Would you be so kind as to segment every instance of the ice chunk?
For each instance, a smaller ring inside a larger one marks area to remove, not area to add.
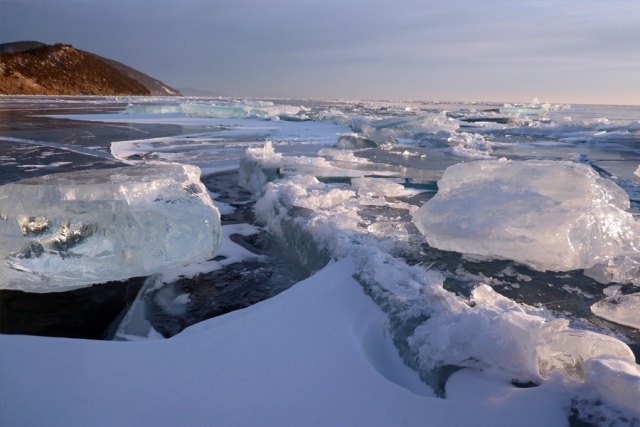
[[[517,378],[535,380],[548,377],[552,371],[559,371],[568,379],[580,382],[589,381],[585,362],[598,358],[612,358],[622,361],[633,363],[635,359],[632,351],[626,344],[612,337],[587,331],[573,330],[566,319],[547,321],[544,317],[527,312],[524,307],[497,293],[489,285],[480,285],[472,293],[473,308],[467,307],[452,313],[440,313],[416,328],[414,334],[409,340],[410,345],[417,350],[418,360],[423,368],[431,369],[444,365],[452,365],[485,369],[498,368]]]
[[[288,105],[275,105],[269,102],[264,103],[260,103],[244,101],[244,102],[225,105],[197,104],[185,103],[181,105],[182,110],[188,115],[192,117],[199,117],[229,119],[247,118],[251,117],[260,118],[275,118],[281,116],[294,116],[300,112],[302,108]]]
[[[634,173],[636,175],[640,177],[640,166],[638,166],[638,167]]]
[[[568,321],[564,319],[558,319],[548,322],[541,328],[539,342],[536,348],[539,373],[544,379],[553,369],[561,372],[568,378],[578,381],[587,381],[585,362],[597,358],[607,357],[634,363],[636,358],[630,348],[621,341],[609,336],[588,331],[573,330],[568,327]]]
[[[438,184],[439,192],[414,214],[414,221],[431,246],[441,249],[514,260],[540,270],[564,271],[591,267],[622,255],[637,253],[640,247],[640,226],[631,213],[623,211],[629,208],[628,195],[612,182],[599,176],[587,165],[570,162],[538,161],[521,162],[502,160],[462,163],[449,167]]]
[[[504,104],[504,106],[500,108],[500,114],[509,114],[532,115],[542,115],[546,114],[549,110],[551,106],[550,104],[539,104],[538,102],[534,102],[534,103],[530,105],[518,104],[514,105],[508,104]]]
[[[640,293],[626,295],[615,295],[604,299],[596,303],[591,306],[591,311],[597,316],[615,323],[633,328],[640,329]]]
[[[0,187],[0,234],[2,241],[0,249],[0,287],[35,292],[64,291],[103,282],[147,275],[166,269],[205,260],[212,257],[220,242],[220,216],[199,178],[201,172],[197,167],[188,165],[164,164],[101,170],[48,175],[7,184]]]
[[[131,115],[152,114],[161,114],[182,113],[184,112],[181,105],[131,105],[131,104],[126,107],[126,113]]]
[[[263,147],[253,148],[248,148],[240,161],[239,176],[239,185],[256,195],[260,194],[263,186],[268,182],[275,180],[278,176],[279,172],[279,168],[282,162],[282,155],[276,153],[271,143],[267,142]]]
[[[623,410],[627,413],[636,417],[640,416],[640,407],[637,402],[640,402],[640,367],[632,361],[627,361],[604,358],[590,360],[585,365],[590,382],[598,391],[603,400],[608,403],[614,405]]]
[[[636,286],[640,286],[640,255],[636,254],[637,255],[623,256],[615,258],[604,263],[598,264],[584,271],[585,275],[601,283],[606,284],[614,282],[617,283],[631,283]]]
[[[463,157],[478,158],[491,158],[491,144],[486,141],[482,135],[475,133],[459,132],[459,133],[443,131],[439,131],[438,133],[421,138],[419,145],[426,147],[443,148],[452,154]]]
[[[358,188],[358,195],[362,197],[385,197],[383,196],[396,197],[405,191],[404,186],[392,179],[378,178],[351,178],[352,187],[353,186]],[[404,178],[400,180],[404,182]]]
[[[357,134],[352,133],[350,134],[345,134],[341,135],[338,139],[337,146],[343,149],[357,149],[372,148],[378,146],[375,142],[361,136]]]
[[[448,131],[453,132],[459,127],[458,123],[448,118],[445,113],[439,114],[400,117],[378,120],[363,120],[352,125],[353,130],[357,132],[361,132],[365,137],[376,142],[387,142],[392,139],[405,138],[412,138],[422,134],[434,134],[440,131]]]

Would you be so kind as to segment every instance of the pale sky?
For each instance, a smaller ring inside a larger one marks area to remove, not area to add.
[[[216,91],[231,96],[419,100],[500,101],[530,101],[536,96],[542,101],[572,103],[640,104],[640,0],[618,1],[563,1],[471,0],[427,1],[301,0],[295,1],[137,0],[0,0],[0,42],[35,40],[50,44],[60,42],[124,63],[176,87],[191,87]]]

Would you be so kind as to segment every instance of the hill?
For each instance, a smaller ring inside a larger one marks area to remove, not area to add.
[[[27,41],[0,45],[0,94],[13,95],[161,95],[180,96],[180,92],[149,76],[123,64],[94,54],[76,49],[72,46],[63,44],[47,45],[39,42]]]

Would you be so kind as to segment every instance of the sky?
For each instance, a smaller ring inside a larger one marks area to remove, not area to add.
[[[640,0],[616,1],[586,1],[450,0],[446,1],[372,0],[223,1],[213,0],[0,0],[0,43],[34,40],[50,44],[61,42],[127,64],[175,88],[188,87],[210,90],[229,96],[346,99],[530,102],[533,98],[556,103],[640,104]]]

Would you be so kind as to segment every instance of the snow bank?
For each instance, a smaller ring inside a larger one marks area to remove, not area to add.
[[[640,248],[640,227],[631,214],[624,211],[629,208],[628,195],[611,181],[601,178],[587,165],[565,162],[541,161],[479,161],[450,166],[438,183],[439,193],[415,213],[414,221],[430,245],[440,249],[514,260],[540,270],[563,271],[591,267],[627,253],[636,253]]]
[[[172,267],[176,267],[211,258],[220,242],[220,221],[219,214],[199,179],[201,170],[193,166],[173,164],[96,170],[89,174],[82,172],[49,175],[20,181],[0,186],[0,234],[2,238],[0,272],[0,287],[7,289],[18,289],[31,292],[57,292],[130,277],[147,275]]]
[[[0,336],[0,425],[18,426],[95,425],[98,419],[101,425],[208,426],[283,426],[304,424],[310,426],[464,426],[475,425],[541,427],[566,424],[566,417],[560,384],[551,380],[537,388],[517,389],[507,381],[497,381],[473,372],[462,371],[452,377],[448,389],[450,397],[446,400],[433,398],[430,390],[398,357],[387,329],[387,318],[351,276],[357,271],[352,260],[332,264],[318,274],[271,299],[248,308],[202,322],[167,340],[121,343],[23,336]]]

